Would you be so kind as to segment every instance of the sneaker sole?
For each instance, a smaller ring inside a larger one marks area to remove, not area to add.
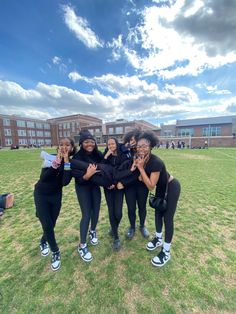
[[[127,234],[125,235],[126,239],[131,240],[134,238],[135,234],[134,234],[131,236]]]
[[[82,260],[86,262],[90,262],[94,259],[93,258],[92,256],[91,259],[87,259],[83,257],[79,251],[78,249],[78,252]]]
[[[52,264],[51,267],[52,271],[56,271],[59,270],[60,266],[61,268],[61,262],[57,268],[53,268]]]
[[[170,258],[167,260],[162,264],[157,264],[154,262],[153,261],[152,259],[151,261],[152,265],[156,267],[161,267],[165,265],[171,258]]]
[[[120,251],[121,247],[121,246],[117,247],[112,247],[113,251],[117,252]]]
[[[151,251],[155,250],[158,246],[151,248],[147,246],[146,245],[146,249],[149,251]]]
[[[97,243],[99,242],[95,243],[91,241],[90,240],[91,245],[95,246],[99,244]]]
[[[49,255],[50,253],[50,251],[49,251],[45,254],[44,255],[41,251],[41,256],[45,257]]]
[[[152,248],[148,247],[147,245],[146,248],[148,251],[152,251],[156,249],[161,246],[162,246],[162,243]]]

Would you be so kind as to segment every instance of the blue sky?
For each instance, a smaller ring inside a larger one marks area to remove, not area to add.
[[[39,118],[43,119],[79,113],[98,116],[107,122],[120,118],[129,120],[143,119],[155,124],[172,123],[179,119],[183,119],[236,114],[236,1],[232,0],[104,0],[74,0],[70,1],[46,0],[33,1],[29,0],[1,0],[0,5],[0,113]]]

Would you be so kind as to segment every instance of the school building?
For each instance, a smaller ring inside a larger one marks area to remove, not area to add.
[[[201,148],[206,146],[211,147],[236,147],[236,116],[222,116],[218,117],[214,117],[193,119],[180,120],[176,120],[176,124],[172,125],[162,125],[158,135],[160,139],[164,145],[167,141],[171,142],[174,141],[176,145],[178,141],[184,141],[186,145],[191,148]]]
[[[176,120],[176,124],[168,125],[162,125],[158,127],[144,120],[136,120],[130,121],[123,119],[118,119],[112,122],[103,123],[101,118],[86,115],[78,114],[45,120],[21,117],[13,115],[0,115],[0,147],[8,147],[17,146],[21,147],[34,145],[37,146],[56,146],[60,138],[69,137],[74,138],[78,144],[79,139],[78,135],[81,129],[87,128],[96,139],[98,144],[102,144],[106,143],[109,137],[115,137],[121,142],[125,133],[135,128],[142,130],[153,130],[157,135],[164,146],[168,142],[175,142],[176,146],[178,141],[184,142],[186,147],[193,148],[201,148],[206,146],[211,147],[236,147],[236,116],[227,116],[204,118],[194,119]]]

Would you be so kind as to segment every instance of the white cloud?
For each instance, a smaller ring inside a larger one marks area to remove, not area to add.
[[[200,84],[201,83],[197,84],[196,83],[196,87],[198,87],[198,88],[207,90],[208,95],[209,94],[224,95],[230,95],[233,93],[229,90],[219,89],[217,85],[207,85],[206,83]]]
[[[121,51],[123,46],[122,41],[122,35],[120,35],[116,38],[113,38],[111,42],[108,42],[106,46],[109,48],[112,48],[112,60],[115,61],[119,60],[121,56]]]
[[[117,56],[123,54],[134,69],[145,75],[151,75],[155,74],[165,79],[172,79],[178,76],[185,76],[187,75],[196,76],[208,69],[215,69],[231,63],[236,62],[236,43],[234,39],[236,34],[236,2],[230,2],[227,6],[223,0],[208,0],[207,2],[200,0],[196,0],[190,1],[186,0],[166,1],[156,0],[157,6],[146,7],[142,12],[138,11],[136,12],[141,18],[140,22],[134,27],[129,29],[129,33],[126,38],[123,38],[123,46],[117,46],[115,52]]]
[[[54,56],[52,59],[53,64],[59,64],[61,62],[61,58],[57,56]]]
[[[78,72],[74,71],[72,72],[70,72],[68,76],[73,82],[77,82],[76,81],[84,79]]]
[[[201,101],[195,91],[190,88],[183,86],[177,86],[173,84],[166,84],[160,89],[156,83],[150,83],[136,76],[116,76],[112,74],[108,74],[97,77],[90,78],[80,76],[77,72],[73,72],[75,77],[77,73],[80,79],[91,85],[91,92],[87,93],[83,93],[78,90],[62,86],[39,83],[32,89],[25,89],[21,86],[13,82],[5,81],[0,81],[0,112],[7,114],[12,113],[24,116],[31,116],[37,118],[48,118],[79,113],[93,115],[109,121],[119,118],[138,119],[145,119],[151,122],[159,120],[160,121],[172,120],[181,117],[187,117],[223,114],[229,114],[235,109],[235,99],[229,95],[222,93],[220,100],[212,99]],[[216,86],[208,86],[208,90],[219,91]]]
[[[64,19],[65,23],[70,30],[75,34],[76,38],[80,40],[86,47],[94,49],[101,47],[103,47],[103,43],[90,27],[88,22],[86,19],[76,15],[75,11],[74,11],[71,6],[65,5],[63,6],[62,6],[64,13]]]

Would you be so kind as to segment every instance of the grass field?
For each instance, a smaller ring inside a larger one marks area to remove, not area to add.
[[[79,221],[81,216],[74,189],[74,182],[64,188],[63,205],[56,229],[56,233],[62,256],[62,267],[56,274],[50,270],[50,257],[41,257],[38,246],[41,233],[40,225],[36,218],[32,194],[35,183],[39,176],[41,164],[39,157],[39,150],[0,151],[0,193],[12,191],[15,195],[15,206],[7,210],[0,221],[0,313],[236,313],[236,252],[235,248],[236,232],[236,149],[182,150],[154,150],[164,160],[170,173],[180,179],[182,191],[175,219],[175,232],[171,253],[173,259],[161,269],[152,266],[150,262],[155,253],[146,251],[145,246],[147,241],[137,231],[133,241],[125,241],[124,234],[128,224],[126,207],[124,207],[120,231],[122,243],[122,250],[115,254],[111,248],[111,241],[108,235],[109,225],[106,205],[103,196],[100,217],[98,225],[99,245],[90,249],[95,259],[88,265],[80,259],[76,250],[79,239]],[[154,233],[154,211],[148,207],[147,226]]]

